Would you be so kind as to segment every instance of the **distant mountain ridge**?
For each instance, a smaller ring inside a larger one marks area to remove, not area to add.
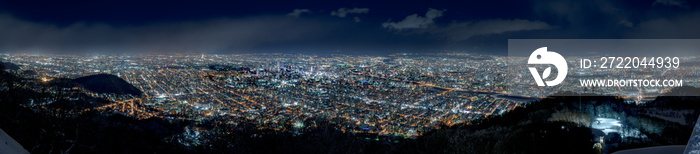
[[[129,94],[139,96],[143,94],[143,92],[119,77],[109,74],[99,74],[95,75],[92,75],[74,79],[72,81],[80,85],[84,88],[91,91],[98,93],[103,93],[110,94],[108,93],[117,94]]]
[[[667,92],[660,96],[700,96],[700,88],[688,86],[685,86],[681,87],[676,87]]]

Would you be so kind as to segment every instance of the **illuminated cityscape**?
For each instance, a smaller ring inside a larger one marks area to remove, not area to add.
[[[70,111],[76,113],[92,110],[120,113],[142,119],[155,117],[166,119],[181,119],[199,121],[216,118],[230,119],[226,124],[237,125],[236,119],[241,118],[256,121],[260,127],[289,132],[285,126],[306,127],[298,122],[314,117],[331,119],[340,118],[349,121],[348,125],[341,126],[343,131],[384,135],[416,136],[444,125],[466,123],[492,115],[498,115],[555,92],[530,89],[535,93],[513,96],[506,93],[509,85],[522,84],[523,79],[507,80],[509,58],[478,54],[446,53],[425,55],[407,54],[397,54],[381,57],[337,55],[324,56],[293,54],[232,54],[228,55],[200,54],[111,56],[105,55],[2,55],[0,59],[22,66],[16,73],[45,83],[62,78],[74,78],[98,74],[114,74],[144,92],[143,96],[106,94],[79,89],[52,89],[54,93],[77,90],[95,97],[107,99],[114,103],[92,108]],[[613,89],[600,89],[594,92],[602,94],[622,95],[624,91]],[[35,107],[48,105],[52,100],[36,100]],[[698,74],[698,67],[674,71]],[[572,86],[560,86],[559,91],[583,91],[580,89],[565,89]],[[598,72],[586,72],[583,74],[595,74]],[[33,89],[40,90],[44,87],[38,86]],[[686,73],[672,73],[679,76]],[[688,81],[691,85],[698,82]]]
[[[429,58],[421,57],[413,58],[397,55],[391,58],[381,57],[343,56],[326,57],[299,55],[271,54],[267,55],[182,55],[172,56],[154,55],[132,56],[63,56],[5,55],[4,59],[23,66],[27,70],[34,70],[38,73],[27,76],[44,81],[60,78],[75,78],[88,75],[108,73],[121,77],[145,93],[143,97],[101,94],[85,91],[91,95],[108,99],[116,103],[96,108],[105,111],[121,112],[143,118],[155,116],[162,118],[185,118],[189,120],[199,120],[216,117],[225,117],[255,119],[264,127],[276,128],[312,117],[342,118],[352,122],[355,126],[347,126],[348,131],[376,133],[383,135],[396,134],[414,136],[443,124],[451,125],[505,112],[523,104],[525,100],[513,99],[500,95],[504,87],[492,81],[498,81],[497,72],[482,72],[477,68],[503,69],[503,63],[493,60],[465,61],[461,59]],[[462,54],[463,58],[493,59],[489,56]],[[141,105],[135,108],[132,104],[136,102]]]

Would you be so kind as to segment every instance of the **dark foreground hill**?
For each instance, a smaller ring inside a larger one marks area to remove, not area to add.
[[[682,91],[686,95],[664,96],[646,104],[640,105],[625,103],[623,99],[613,96],[587,96],[549,97],[512,110],[501,116],[490,117],[474,122],[469,125],[459,125],[444,129],[435,130],[420,137],[414,142],[409,142],[402,148],[411,151],[450,153],[610,153],[621,150],[644,147],[666,145],[686,145],[692,133],[694,122],[700,114],[700,99],[697,95],[698,88],[690,87],[682,87],[671,90],[677,92]],[[619,119],[622,128],[620,133],[609,133],[605,134],[600,130],[590,128],[597,118],[604,118]],[[628,135],[634,132],[639,132],[644,135]],[[599,145],[598,140],[605,140]]]
[[[114,75],[106,74],[99,74],[93,75],[74,79],[72,81],[80,85],[84,88],[91,91],[98,93],[115,94],[129,94],[133,95],[138,96],[143,94],[143,92],[133,86],[124,80]]]
[[[15,70],[15,71],[20,69],[20,67],[12,63],[5,62],[1,62],[0,60],[0,70],[8,69],[9,70]]]

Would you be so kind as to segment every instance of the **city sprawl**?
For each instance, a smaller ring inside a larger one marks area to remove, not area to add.
[[[295,128],[311,127],[302,122],[309,118],[343,119],[349,123],[338,127],[344,131],[385,135],[416,136],[441,126],[468,123],[474,120],[506,112],[533,100],[562,91],[588,91],[600,94],[618,94],[626,97],[649,96],[636,89],[617,89],[613,87],[589,90],[574,86],[579,82],[568,82],[556,89],[548,89],[540,87],[520,87],[516,85],[531,85],[531,77],[524,67],[507,66],[511,63],[520,62],[524,59],[477,54],[455,53],[440,53],[435,54],[395,54],[382,57],[370,56],[329,55],[325,56],[293,54],[230,54],[224,55],[204,54],[152,55],[47,55],[13,54],[0,55],[0,60],[17,64],[22,68],[15,72],[26,78],[44,82],[65,78],[75,78],[98,74],[111,74],[120,77],[143,92],[143,96],[102,94],[79,89],[49,89],[52,93],[79,92],[95,97],[106,99],[113,102],[99,107],[84,109],[125,114],[141,119],[149,118],[180,119],[199,121],[216,118],[226,119],[223,125],[238,125],[237,118],[255,121],[260,127],[290,132],[289,124]],[[648,70],[645,74],[651,75],[664,73],[668,76],[695,77],[683,84],[696,85],[700,69],[696,67],[682,67],[682,69]],[[604,70],[588,69],[570,73],[573,78],[588,76],[610,76],[614,74],[629,73],[629,70]],[[35,100],[33,107],[40,108],[56,100]],[[698,58],[685,58],[684,63],[698,63]],[[521,90],[515,96],[508,88]],[[29,88],[46,91],[41,86]],[[189,128],[205,132],[210,130],[195,128]],[[523,71],[509,71],[515,67]],[[70,111],[78,114],[83,111]]]

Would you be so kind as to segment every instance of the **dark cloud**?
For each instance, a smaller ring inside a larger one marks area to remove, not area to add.
[[[683,38],[687,39],[692,38],[700,38],[700,29],[697,27],[700,27],[700,12],[695,12],[695,13],[669,18],[655,18],[643,21],[638,24],[638,26],[631,30],[626,33],[626,36],[632,38]]]
[[[294,9],[292,12],[287,14],[287,16],[289,16],[299,18],[302,13],[310,13],[312,12],[308,9]]]
[[[633,27],[634,25],[635,24],[630,21],[626,20],[624,20],[624,19],[620,21],[619,24],[624,25],[626,27]]]
[[[534,18],[544,21],[558,28],[547,32],[540,36],[533,36],[533,37],[557,39],[558,38],[564,38],[571,39],[575,38],[592,39],[634,39],[657,38],[671,39],[684,38],[700,38],[700,29],[692,27],[700,27],[700,11],[690,8],[688,2],[680,0],[633,1],[635,2],[625,3],[621,1],[610,1],[598,0],[586,1],[564,0],[557,0],[553,1],[534,1],[533,6]],[[686,9],[678,9],[679,6]]]
[[[411,34],[418,34],[429,33],[433,35],[433,38],[437,38],[447,40],[453,42],[464,41],[474,36],[494,34],[500,34],[508,32],[539,30],[549,29],[553,26],[541,21],[534,21],[519,19],[510,20],[500,19],[488,19],[473,21],[455,21],[444,25],[436,24],[435,23],[436,18],[443,16],[444,10],[439,10],[430,8],[423,17],[417,14],[413,14],[408,16],[403,20],[399,22],[386,22],[381,25],[385,28],[392,29]],[[414,31],[406,31],[412,29]]]
[[[580,1],[572,0],[554,0],[552,1],[535,1],[532,6],[533,18],[557,25],[571,27],[576,27],[577,29],[586,30],[585,27],[591,27],[595,28],[617,26],[621,20],[628,20],[630,16],[635,15],[633,10],[628,10],[611,1],[601,0]]]
[[[369,8],[351,8],[353,9],[340,8],[340,9],[332,11],[331,14],[333,16],[337,16],[343,18],[347,16],[349,14],[365,14],[369,12]]]
[[[537,21],[533,21],[518,19],[513,20],[495,19],[490,20],[486,20],[471,22],[460,22],[452,23],[444,27],[439,27],[432,30],[431,32],[435,34],[440,35],[450,41],[461,41],[466,40],[474,36],[482,35],[495,34],[500,34],[508,32],[526,31],[537,30],[543,30],[550,29],[553,27],[545,22]]]
[[[686,1],[682,0],[657,0],[653,2],[653,5],[669,6],[674,7],[688,8]]]
[[[319,1],[315,3],[299,4],[295,2],[283,2],[274,6],[260,2],[246,2],[212,6],[196,3],[188,4],[170,3],[161,7],[161,3],[149,3],[139,7],[140,2],[122,3],[113,2],[114,6],[129,8],[132,13],[96,2],[71,4],[64,7],[43,7],[0,3],[0,52],[54,51],[77,52],[139,52],[143,51],[158,52],[205,52],[260,51],[283,52],[313,51],[318,52],[359,50],[374,53],[382,51],[445,51],[503,50],[507,46],[507,39],[628,39],[661,38],[700,38],[700,14],[698,2],[678,0],[622,1],[592,0],[588,1],[566,0],[534,0],[509,3],[485,1],[481,2],[430,3],[426,2],[412,3],[399,6],[392,2],[355,2],[351,3]]]
[[[427,12],[426,11],[425,16],[420,16],[417,14],[413,14],[406,17],[401,21],[399,22],[394,22],[388,21],[382,24],[383,27],[392,29],[401,30],[407,29],[426,28],[433,24],[435,19],[442,16],[445,10],[440,10],[429,8]]]
[[[262,16],[234,19],[224,18],[199,21],[161,23],[133,26],[114,26],[96,23],[77,23],[63,27],[50,24],[44,24],[20,20],[7,15],[0,15],[0,27],[3,31],[0,35],[0,50],[7,51],[32,51],[47,52],[56,51],[79,52],[97,52],[107,50],[139,52],[137,51],[166,52],[204,52],[231,49],[249,49],[276,43],[298,41],[305,38],[312,39],[328,34],[332,25],[321,22],[291,18],[287,18],[283,16]]]

